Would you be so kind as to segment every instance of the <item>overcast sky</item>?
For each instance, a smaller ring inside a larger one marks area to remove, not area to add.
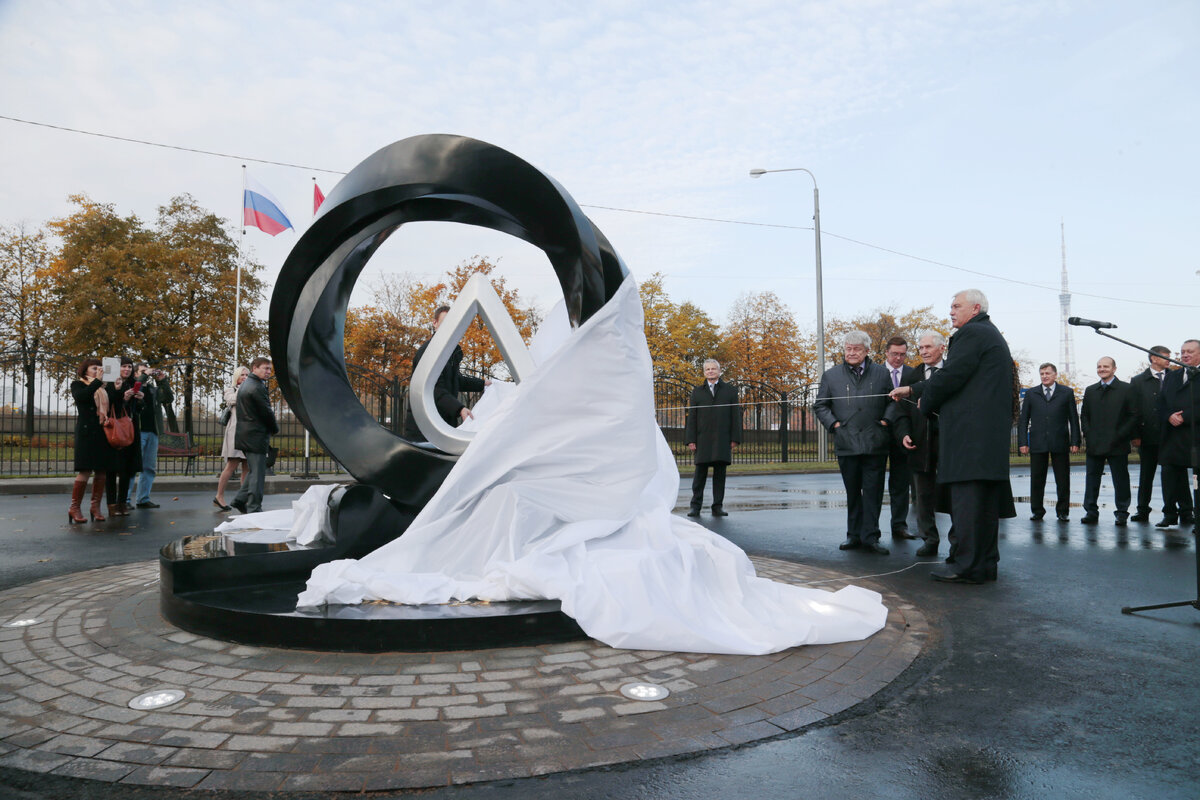
[[[0,224],[39,223],[68,212],[67,196],[79,192],[150,221],[171,196],[185,192],[230,221],[241,216],[242,165],[281,199],[301,234],[310,215],[313,176],[328,194],[342,172],[384,145],[420,133],[458,133],[503,146],[558,179],[606,234],[636,277],[662,272],[673,299],[694,301],[720,322],[740,292],[777,291],[807,329],[816,327],[811,179],[801,171],[748,178],[749,169],[808,168],[820,184],[825,318],[892,306],[901,311],[930,304],[943,316],[956,289],[981,287],[1013,349],[1033,362],[1060,360],[1060,225],[1064,223],[1073,315],[1117,322],[1123,339],[1178,348],[1184,338],[1200,336],[1200,158],[1200,4],[1194,0],[982,2],[603,2],[229,2],[190,3],[0,0],[0,116],[236,156],[225,158],[106,139],[0,119]],[[360,281],[359,302],[380,274],[407,271],[428,278],[476,254],[500,259],[502,273],[545,308],[556,299],[557,285],[541,252],[500,234],[451,225],[406,225],[377,255]],[[1114,355],[1124,378],[1145,358],[1086,329],[1074,329],[1075,361],[1090,382],[1098,356]],[[243,239],[272,280],[298,235],[269,236],[251,228]],[[664,214],[790,227],[685,219]]]

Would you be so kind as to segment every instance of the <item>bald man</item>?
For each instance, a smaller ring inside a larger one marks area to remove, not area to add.
[[[1098,360],[1096,370],[1100,380],[1085,389],[1080,418],[1086,449],[1086,470],[1083,524],[1096,524],[1098,520],[1098,500],[1101,478],[1105,464],[1109,467],[1115,492],[1115,525],[1126,526],[1128,518],[1131,495],[1128,462],[1132,438],[1138,427],[1138,406],[1130,385],[1116,378],[1116,360],[1106,356]]]

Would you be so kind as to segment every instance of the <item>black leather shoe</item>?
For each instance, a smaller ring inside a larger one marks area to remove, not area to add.
[[[920,537],[911,534],[907,528],[893,528],[891,534],[893,539],[900,540],[915,540]]]
[[[1042,521],[1046,513],[1042,512],[1043,513],[1036,513],[1030,516],[1030,521]]]
[[[935,570],[931,575],[932,580],[940,582],[964,584],[979,585],[983,583],[981,579],[970,577],[964,574],[946,571],[940,572]]]
[[[1080,519],[1080,523],[1087,525],[1093,525],[1098,524],[1098,515],[1088,514],[1090,515],[1086,515]]]
[[[240,501],[236,499],[230,503],[231,507],[236,510],[243,514],[247,513],[247,507],[244,501]]]
[[[839,550],[849,550],[858,549],[863,546],[860,540],[851,538],[848,537],[843,543],[839,545]]]
[[[692,509],[687,512],[687,517],[700,517],[700,509]]]
[[[890,554],[890,550],[875,541],[876,542],[862,543],[862,550],[880,555],[886,555]]]
[[[916,551],[915,555],[918,557],[925,557],[936,556],[938,552],[938,544],[925,543]]]
[[[1195,524],[1195,520],[1193,515],[1184,513],[1180,517],[1180,522],[1181,526],[1185,527],[1190,526]]]
[[[1069,521],[1069,514],[1064,512],[1057,514],[1057,520],[1061,522],[1065,522]]]
[[[1149,516],[1147,513],[1143,513],[1139,512],[1129,517],[1129,521],[1137,523],[1149,522]]]
[[[1155,524],[1155,527],[1160,529],[1165,528],[1177,526],[1178,522],[1176,518],[1169,517],[1163,517],[1165,518]]]
[[[1124,514],[1115,516],[1115,525],[1122,527],[1126,526],[1129,518],[1127,514]]]
[[[714,506],[711,511],[713,517],[721,517],[728,516],[728,512],[724,511],[722,507],[718,506]]]

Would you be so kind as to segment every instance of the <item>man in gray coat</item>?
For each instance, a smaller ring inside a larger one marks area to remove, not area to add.
[[[689,401],[685,431],[685,443],[694,454],[695,466],[689,516],[699,516],[709,469],[713,471],[713,501],[711,509],[713,516],[728,516],[723,508],[726,468],[732,460],[732,452],[738,445],[742,436],[741,413],[736,389],[730,384],[720,380],[721,366],[715,359],[707,359],[703,366],[705,381],[694,388]]]
[[[843,340],[844,362],[826,371],[822,377],[813,408],[819,422],[833,433],[836,457],[847,494],[847,538],[839,547],[843,550],[862,548],[866,551],[886,555],[890,551],[880,544],[879,518],[883,493],[885,469],[890,443],[889,421],[895,413],[893,404],[888,401],[888,393],[894,388],[887,369],[866,359],[871,338],[863,331],[850,331]]]
[[[1008,345],[989,317],[986,295],[976,289],[967,289],[954,296],[949,314],[956,331],[949,342],[944,368],[920,383],[895,389],[891,395],[897,399],[912,397],[924,413],[938,415],[940,437],[937,477],[939,485],[948,485],[952,520],[957,539],[952,552],[954,567],[952,571],[932,572],[933,580],[954,583],[977,584],[997,579],[999,518],[1015,516],[1009,479],[1010,437],[1014,415],[1013,364]]]
[[[251,362],[249,374],[238,390],[236,405],[236,416],[235,447],[245,454],[248,473],[231,505],[242,513],[254,513],[262,510],[267,456],[270,436],[279,432],[276,419],[271,407],[266,382],[271,377],[273,370],[272,361],[263,357],[258,357]]]

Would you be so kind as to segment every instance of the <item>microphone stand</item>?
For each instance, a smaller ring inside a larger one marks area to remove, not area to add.
[[[1131,614],[1142,611],[1188,606],[1200,611],[1200,525],[1194,522],[1192,530],[1196,560],[1197,591],[1194,599],[1190,600],[1142,606],[1126,606],[1121,609],[1122,614]],[[1200,378],[1200,370],[1175,359],[1156,353],[1101,330],[1093,325],[1094,332],[1145,353],[1160,357],[1169,362],[1177,364],[1187,371],[1190,407],[1195,408],[1195,387]],[[1191,466],[1193,471],[1193,484],[1192,488],[1194,513],[1200,510],[1200,477],[1197,472],[1200,467],[1200,435],[1200,421],[1191,420],[1192,437],[1190,455]]]

